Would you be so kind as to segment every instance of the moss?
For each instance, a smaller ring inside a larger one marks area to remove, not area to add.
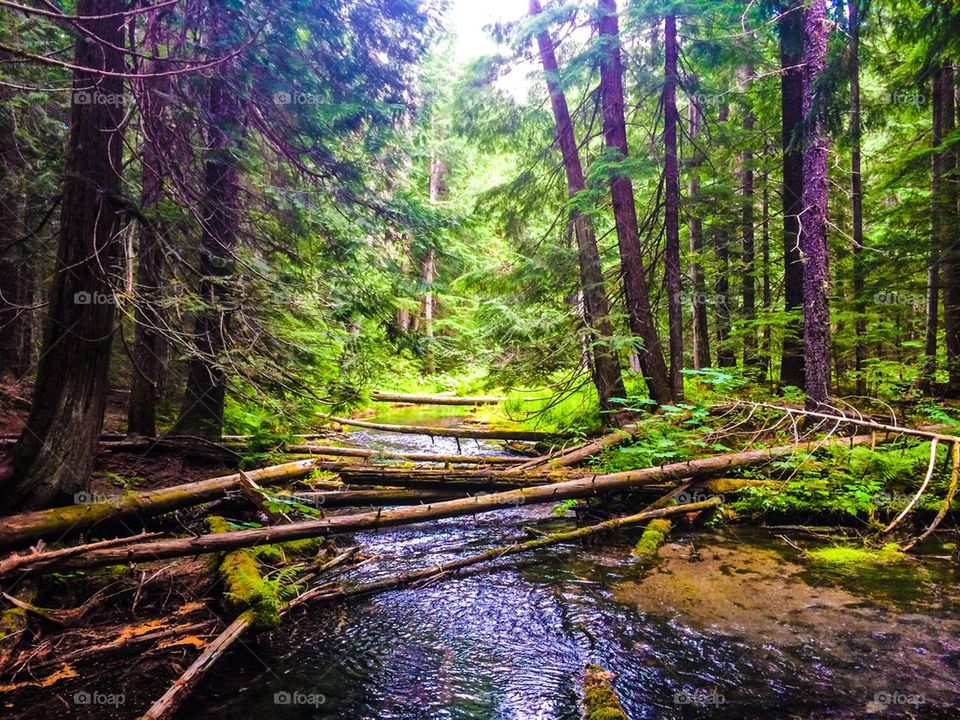
[[[627,716],[610,684],[613,676],[598,665],[592,664],[586,667],[583,683],[584,691],[584,719],[589,720],[626,720]]]
[[[239,609],[250,610],[254,613],[254,624],[263,628],[276,627],[280,621],[280,610],[282,603],[280,596],[280,584],[263,577],[256,552],[252,549],[242,549],[226,553],[220,562],[219,573],[224,582],[224,596],[230,604]],[[208,526],[212,532],[227,532],[230,528],[229,523],[222,517],[212,516],[207,519]]]
[[[905,556],[896,543],[888,543],[878,550],[845,546],[836,546],[809,551],[807,555],[813,562],[825,565],[836,566],[865,565],[892,565],[903,561]]]
[[[646,527],[641,537],[635,546],[632,552],[633,556],[645,560],[649,560],[656,556],[657,551],[665,541],[672,527],[672,523],[664,519],[654,519]]]

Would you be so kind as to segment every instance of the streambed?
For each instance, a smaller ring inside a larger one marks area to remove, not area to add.
[[[425,720],[437,718],[574,719],[580,717],[579,686],[585,664],[596,663],[615,674],[614,688],[631,718],[960,718],[960,594],[955,563],[932,557],[911,562],[906,570],[878,575],[814,570],[800,558],[800,552],[771,530],[738,527],[675,533],[661,552],[661,563],[644,574],[628,557],[636,532],[545,550],[503,563],[496,572],[478,572],[300,614],[268,639],[247,642],[207,677],[180,718],[315,718]],[[356,535],[355,540],[381,559],[351,573],[356,582],[425,566],[522,538],[525,526],[572,526],[573,519],[555,517],[546,505]],[[458,448],[452,439],[358,431],[352,439],[368,447],[450,453]],[[391,422],[451,424],[461,420],[456,413],[416,410],[376,418]],[[502,451],[496,444],[461,440],[461,451],[486,455]],[[944,549],[930,546],[929,555],[946,554]],[[796,540],[812,548],[810,537]]]

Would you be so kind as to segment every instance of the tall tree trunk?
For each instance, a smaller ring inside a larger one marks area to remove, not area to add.
[[[716,281],[714,286],[717,346],[716,353],[718,367],[736,367],[736,357],[731,342],[731,317],[729,277],[730,269],[730,229],[722,219],[714,229],[715,254],[718,264]]]
[[[828,31],[825,0],[811,0],[805,15],[803,106],[806,130],[803,151],[803,204],[800,244],[803,260],[805,389],[810,407],[816,407],[827,402],[830,396],[830,315],[828,299],[829,281],[827,239],[828,170],[828,142],[823,125],[823,101],[819,96],[817,84],[825,69],[828,38]]]
[[[69,502],[74,494],[86,486],[102,428],[109,374],[115,315],[113,288],[121,249],[118,233],[122,158],[123,82],[120,77],[97,74],[96,69],[119,73],[124,71],[123,32],[125,3],[114,0],[78,0],[76,11],[84,33],[76,43],[74,89],[62,201],[61,229],[42,351],[38,366],[31,411],[26,426],[13,452],[11,470],[5,472],[1,505],[4,510],[35,508]]]
[[[420,259],[421,280],[425,290],[422,305],[423,326],[424,336],[426,340],[425,355],[425,370],[427,374],[431,375],[436,373],[434,338],[435,295],[433,289],[436,278],[436,256],[435,249],[431,246],[424,251]],[[434,152],[430,160],[429,187],[429,200],[431,204],[435,204],[439,201],[444,172],[444,166]]]
[[[706,287],[702,261],[703,248],[703,224],[697,204],[700,188],[700,178],[699,167],[703,160],[702,152],[695,148],[691,162],[688,192],[691,209],[688,222],[689,232],[689,246],[691,258],[691,279],[693,291],[692,314],[693,336],[693,360],[695,369],[710,367],[711,363],[706,296]],[[689,134],[694,143],[699,130],[700,120],[699,109],[696,104],[690,103]]]
[[[763,189],[762,196],[762,231],[761,235],[762,257],[762,298],[764,317],[769,318],[772,307],[772,300],[770,270],[770,240],[769,191],[768,174],[764,172],[762,176]],[[769,376],[770,367],[772,363],[772,329],[768,320],[763,327],[763,352],[762,365],[764,376]]]
[[[164,115],[165,96],[169,90],[169,78],[144,78],[141,96],[141,120],[143,131],[141,207],[148,220],[141,223],[137,257],[135,327],[132,353],[133,373],[128,410],[127,434],[153,437],[157,436],[156,411],[162,387],[166,343],[162,333],[161,289],[163,281],[164,253],[162,241],[163,229],[157,211],[164,192],[165,169],[160,158],[169,141]],[[158,60],[148,64],[148,74],[165,70],[165,63]],[[156,57],[159,53],[156,42],[150,42],[151,50]]]
[[[741,218],[742,248],[742,300],[741,317],[746,326],[743,336],[743,365],[745,369],[751,368],[756,369],[758,365],[756,336],[753,324],[756,318],[754,200],[753,151],[746,149],[740,154]],[[749,149],[753,141],[752,134],[755,119],[751,110],[747,107],[743,121],[743,128],[747,135],[746,146]],[[748,68],[743,68],[740,73],[743,82],[747,82],[753,74]]]
[[[174,431],[215,440],[221,436],[227,379],[223,365],[227,333],[230,323],[230,285],[234,272],[239,210],[239,186],[236,154],[244,133],[240,121],[239,93],[227,80],[234,75],[230,66],[221,65],[208,83],[207,110],[207,155],[204,165],[204,187],[201,209],[203,213],[199,251],[200,295],[204,306],[196,315],[194,329],[196,352],[190,363],[182,407]],[[215,0],[211,5],[212,18],[211,33],[213,37],[227,37],[229,24],[225,0]]]
[[[617,409],[611,398],[623,397],[625,393],[620,366],[616,353],[610,346],[613,330],[609,317],[609,305],[606,295],[597,243],[591,219],[577,209],[572,209],[571,218],[577,242],[586,326],[592,331],[593,380],[598,392],[601,410],[608,413]],[[558,82],[558,68],[553,43],[547,30],[543,29],[536,36],[541,61],[545,74],[557,131],[557,139],[561,150],[567,180],[568,194],[572,198],[585,189],[585,182],[572,123],[565,96]],[[542,12],[539,0],[529,0],[529,14],[534,17]]]
[[[943,290],[943,306],[946,347],[946,365],[948,373],[947,397],[955,398],[960,397],[960,241],[957,234],[957,204],[956,151],[953,147],[945,146],[939,152],[941,180],[940,191],[933,199],[936,204],[935,213],[939,219],[941,258],[941,282]],[[938,72],[941,119],[940,124],[941,138],[946,139],[953,132],[956,125],[955,111],[954,70],[950,60],[943,60]]]
[[[26,307],[29,303],[27,295],[30,268],[25,266],[18,243],[19,225],[22,203],[19,186],[21,172],[14,132],[15,122],[9,101],[13,93],[11,88],[0,86],[0,378],[9,373],[13,378],[18,378],[28,370],[24,339],[29,317]]]
[[[848,0],[848,17],[850,37],[850,94],[851,166],[851,197],[853,244],[853,282],[854,308],[856,313],[855,326],[855,359],[856,391],[857,395],[866,395],[866,380],[864,372],[866,323],[865,288],[865,273],[862,253],[864,240],[862,214],[862,201],[863,195],[861,169],[861,123],[859,73],[859,45],[860,13],[858,0]]]
[[[803,306],[803,271],[799,243],[799,216],[803,207],[802,200],[804,182],[803,173],[803,159],[800,138],[796,137],[803,120],[803,0],[783,0],[780,5],[779,34],[781,65],[781,92],[783,171],[783,187],[784,309],[795,316],[785,324],[781,356],[780,382],[782,386],[804,387],[804,359],[802,341],[802,321],[799,314]]]
[[[664,166],[665,210],[665,248],[666,286],[668,297],[670,376],[674,397],[680,400],[683,396],[683,381],[681,372],[683,363],[682,297],[679,237],[679,170],[677,148],[677,133],[678,115],[676,103],[676,91],[678,58],[676,16],[671,13],[664,18],[665,68],[663,99],[664,129],[663,136],[665,157]]]
[[[943,98],[942,67],[934,71],[931,85],[932,93],[932,136],[931,171],[931,237],[928,256],[924,356],[924,361],[921,378],[921,386],[926,393],[932,393],[937,368],[938,330],[938,314],[940,289],[942,232],[942,214],[940,204],[943,194],[943,155],[938,149],[943,140]]]
[[[628,315],[631,331],[642,339],[643,345],[637,352],[640,367],[646,379],[650,397],[661,405],[670,402],[673,394],[653,313],[650,305],[639,235],[632,181],[625,174],[617,173],[610,178],[610,190],[621,261],[621,265]],[[619,33],[616,0],[599,0],[600,19],[598,27],[602,48],[600,68],[600,85],[603,107],[603,127],[607,148],[616,152],[616,160],[623,161],[628,155]]]

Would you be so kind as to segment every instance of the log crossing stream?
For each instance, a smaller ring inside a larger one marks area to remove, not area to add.
[[[681,529],[662,550],[660,564],[644,573],[629,557],[639,530],[603,536],[587,543],[554,547],[498,563],[496,571],[469,572],[418,587],[300,612],[274,634],[247,641],[207,677],[178,718],[300,718],[421,720],[446,719],[580,719],[580,687],[585,665],[594,662],[614,674],[613,686],[630,718],[835,718],[894,717],[956,718],[960,704],[960,594],[956,567],[951,562],[923,556],[900,572],[879,577],[814,571],[774,530],[735,527],[721,531]],[[353,536],[376,559],[348,576],[358,583],[431,565],[529,537],[523,528],[573,528],[574,518],[553,515],[550,506],[521,507]],[[451,454],[458,452],[455,439],[359,430],[350,435],[357,445],[374,449]],[[433,407],[385,411],[376,422],[459,425],[462,409]],[[492,455],[505,452],[497,442],[461,439],[462,453]],[[926,555],[943,555],[945,549],[932,547]]]

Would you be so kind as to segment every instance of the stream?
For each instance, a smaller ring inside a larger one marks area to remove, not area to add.
[[[580,719],[580,686],[585,665],[595,663],[614,674],[613,685],[630,718],[960,718],[960,579],[948,547],[931,545],[904,569],[873,574],[814,570],[777,530],[734,526],[718,530],[678,531],[661,550],[661,563],[644,573],[629,557],[639,529],[504,560],[495,570],[472,571],[425,586],[303,611],[269,638],[247,642],[204,679],[179,719],[310,718],[424,720],[442,719]],[[433,564],[524,538],[524,527],[573,527],[574,518],[554,516],[550,506],[535,506],[362,534],[352,538],[379,559],[345,576],[357,582]],[[458,452],[454,439],[360,431],[351,434],[354,442],[371,448],[448,453]],[[462,409],[385,411],[377,421],[445,425],[460,423]],[[461,441],[462,453],[503,454],[498,443]],[[805,547],[815,546],[809,534],[791,538]]]

